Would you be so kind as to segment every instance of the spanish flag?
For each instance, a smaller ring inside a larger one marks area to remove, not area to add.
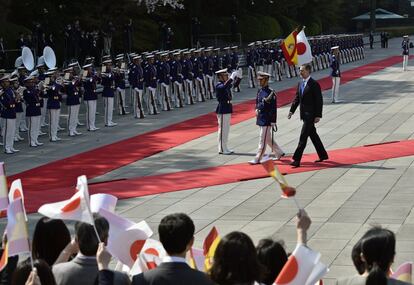
[[[0,261],[0,272],[7,266],[8,260],[8,243],[6,242],[4,247],[2,255]]]
[[[399,266],[395,273],[394,272],[391,276],[391,278],[396,279],[403,282],[412,283],[412,268],[413,264],[410,262],[406,262]]]
[[[296,192],[295,188],[289,186],[286,180],[275,165],[274,165],[272,160],[270,159],[269,159],[261,163],[262,165],[271,177],[273,177],[280,186],[283,193],[282,196],[284,198],[295,196]]]
[[[285,58],[289,65],[293,65],[297,64],[298,61],[297,56],[297,36],[298,32],[296,30],[289,34],[286,39],[282,42],[281,47],[284,54]]]
[[[220,241],[220,237],[216,228],[214,227],[213,227],[207,236],[204,241],[203,247],[205,258],[205,262],[204,264],[205,268],[205,272],[207,272],[211,269],[215,252]]]

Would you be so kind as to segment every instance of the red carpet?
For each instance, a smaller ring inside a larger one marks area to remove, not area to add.
[[[243,163],[244,164],[228,165],[208,168],[189,171],[185,171],[161,175],[141,177],[107,182],[90,185],[90,193],[109,193],[116,196],[121,199],[176,191],[224,184],[268,177],[262,166],[258,165],[253,166]],[[313,161],[318,158],[316,154],[310,154],[304,155],[301,167],[297,168],[292,168],[288,163],[289,159],[277,162],[282,173],[291,174],[342,166],[414,155],[414,140],[408,140],[399,142],[392,142],[381,144],[350,148],[334,150],[329,151],[330,160],[323,163],[314,164]],[[43,192],[25,191],[26,208],[28,212],[35,212],[43,204],[63,200],[73,195],[73,188],[66,187],[58,189],[49,189]]]
[[[17,178],[22,178],[26,194],[35,191],[39,198],[50,197],[49,189],[67,187],[75,184],[77,176],[84,174],[91,178],[99,176],[126,165],[201,137],[216,131],[217,125],[215,114],[211,113],[165,127],[161,129],[140,135],[63,159],[8,177],[9,182]],[[343,72],[341,83],[345,83],[378,71],[401,62],[401,56],[396,56],[362,66]],[[254,117],[253,106],[255,100],[250,100],[234,106],[234,113],[232,119],[233,125]],[[296,87],[278,92],[278,103],[280,107],[289,104],[294,96]],[[325,77],[319,81],[323,90],[331,88],[331,77]]]

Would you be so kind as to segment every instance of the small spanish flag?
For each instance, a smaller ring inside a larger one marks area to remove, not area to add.
[[[203,248],[205,257],[205,261],[204,265],[205,269],[205,272],[207,272],[211,269],[215,252],[220,241],[220,237],[216,228],[214,227],[213,227],[207,236],[204,241]]]
[[[6,241],[0,261],[0,272],[7,266],[8,260],[8,244]]]
[[[293,65],[297,64],[298,61],[297,56],[297,42],[296,38],[298,33],[296,30],[289,34],[284,40],[281,45],[281,48],[285,57],[285,58],[289,65]]]
[[[413,263],[411,262],[406,262],[401,265],[398,268],[391,276],[391,278],[396,279],[400,281],[406,282],[411,284],[412,282],[412,269]]]
[[[271,159],[268,159],[261,163],[262,165],[269,174],[272,177],[278,182],[280,186],[283,193],[282,192],[282,197],[284,198],[288,198],[296,195],[296,189],[288,185],[288,184],[284,177],[280,172]]]

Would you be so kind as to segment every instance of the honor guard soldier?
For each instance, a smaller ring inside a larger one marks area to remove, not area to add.
[[[203,76],[203,66],[202,61],[200,55],[201,50],[196,50],[195,52],[194,50],[194,55],[192,65],[193,63],[193,73],[195,84],[196,95],[198,102],[205,102],[205,94]]]
[[[161,94],[163,110],[166,111],[170,111],[173,109],[171,105],[170,90],[170,67],[168,63],[167,62],[167,58],[168,54],[164,53],[161,56],[161,58],[159,72],[158,76],[160,84],[161,84],[160,89],[161,87]]]
[[[27,77],[28,73],[27,69],[23,66],[21,66],[17,68],[18,73],[18,77],[17,82],[19,86],[24,86],[24,79]],[[26,120],[20,120],[20,122],[19,127],[20,131],[24,132],[28,131],[28,126],[27,128]],[[23,105],[24,110],[25,109],[25,105]]]
[[[0,80],[1,87],[0,92],[1,113],[2,123],[2,131],[4,150],[5,154],[12,154],[20,151],[14,148],[14,141],[16,126],[15,95],[13,89],[10,85],[11,81],[10,75],[4,75]],[[17,80],[16,78],[12,80]]]
[[[38,138],[40,134],[41,122],[41,103],[42,99],[40,96],[40,91],[35,85],[35,78],[32,76],[30,76],[25,79],[26,88],[23,93],[24,101],[26,105],[26,116],[28,120],[29,127],[28,136],[29,147],[37,147],[43,145],[43,143],[39,142]]]
[[[276,123],[277,119],[277,97],[275,91],[271,89],[268,84],[271,74],[263,72],[258,72],[258,77],[257,77],[260,87],[256,97],[256,123],[260,128],[260,136],[258,150],[254,159],[248,162],[251,164],[259,164],[264,156],[266,151],[266,147],[269,146],[273,154],[275,160],[279,160],[285,153],[274,140],[274,133],[277,129]]]
[[[172,86],[173,88],[176,106],[177,108],[181,108],[184,107],[184,100],[183,83],[182,66],[180,60],[180,52],[175,52],[173,55],[174,58],[171,62],[171,66],[170,64],[171,70]]]
[[[113,127],[117,125],[117,123],[112,122],[113,116],[114,103],[115,87],[114,74],[112,71],[112,59],[107,59],[102,62],[104,64],[103,69],[101,73],[101,82],[103,89],[102,95],[104,103],[104,117],[105,127]]]
[[[213,99],[215,98],[214,93],[214,85],[213,87],[214,81],[214,73],[213,68],[214,70],[214,64],[213,59],[211,55],[211,50],[210,48],[205,50],[205,55],[203,59],[203,72],[205,76],[204,81],[205,79],[205,84],[206,90],[208,93],[208,97],[209,99]]]
[[[69,68],[65,70],[65,74],[64,89],[67,96],[66,99],[66,104],[68,108],[68,118],[67,122],[68,130],[68,135],[72,137],[78,135],[83,134],[77,131],[78,119],[80,105],[80,82],[74,78],[73,73],[73,68]]]
[[[403,38],[402,45],[401,43],[402,48],[403,62],[403,71],[406,71],[407,69],[408,64],[409,50],[410,45],[408,35],[405,35]]]
[[[56,80],[55,74],[58,70],[55,68],[49,70],[46,74],[50,79],[50,84],[46,88],[47,97],[48,97],[47,103],[47,107],[49,115],[50,122],[49,123],[49,137],[51,142],[56,142],[61,140],[57,135],[59,123],[61,107],[62,96],[61,91],[62,87]]]
[[[233,88],[235,91],[236,92],[240,92],[240,85],[242,77],[242,70],[243,69],[239,68],[239,63],[238,48],[237,46],[233,46],[232,48],[231,61],[231,72],[237,71],[237,76],[233,84]]]
[[[246,54],[246,63],[248,71],[248,80],[249,88],[255,88],[255,56],[254,47],[255,43],[253,42],[248,44],[248,50]]]
[[[12,80],[13,82],[13,90],[15,95],[15,99],[16,105],[15,103],[16,119],[16,128],[14,140],[16,142],[25,140],[20,136],[20,130],[19,126],[21,121],[26,119],[24,110],[23,105],[23,92],[25,88],[24,85],[20,86],[17,80]]]
[[[41,99],[41,127],[45,127],[49,125],[46,121],[47,113],[47,98],[46,93],[41,90],[40,91],[39,95]],[[43,85],[46,78],[45,72],[45,65],[42,61],[36,67],[38,72],[37,79],[39,81],[39,85],[40,87]]]
[[[338,103],[340,102],[339,97],[339,91],[341,75],[340,68],[340,59],[338,55],[339,55],[339,46],[335,46],[331,48],[332,54],[330,60],[331,73],[332,81],[332,103]]]
[[[144,72],[141,65],[141,56],[135,55],[132,59],[132,64],[130,67],[128,80],[132,88],[133,98],[132,103],[133,101],[133,106],[134,118],[145,118],[143,102],[144,77]]]
[[[219,81],[216,87],[216,96],[218,103],[216,110],[217,117],[218,121],[218,148],[219,154],[223,154],[228,155],[233,153],[235,151],[228,149],[227,145],[230,129],[230,125],[231,115],[233,111],[232,104],[232,95],[231,93],[232,83],[237,77],[237,72],[233,72],[229,79],[228,73],[228,69],[226,68],[216,72]]]
[[[191,105],[195,104],[194,96],[193,89],[194,91],[193,80],[193,71],[192,73],[193,67],[192,62],[190,56],[190,52],[186,50],[183,54],[182,67],[182,71],[184,83],[184,89],[185,95],[187,102],[187,104]]]
[[[96,115],[97,101],[97,95],[96,91],[97,77],[93,73],[92,64],[90,63],[83,66],[82,84],[84,89],[84,93],[83,98],[85,103],[86,109],[86,126],[88,131],[95,131],[100,129],[95,126]]]
[[[119,110],[119,115],[125,115],[130,113],[126,111],[125,91],[126,87],[125,81],[126,65],[124,61],[123,53],[115,59],[116,63],[116,69],[114,73],[115,86],[116,90],[117,106]]]
[[[150,114],[153,115],[158,114],[156,98],[157,84],[157,70],[155,66],[154,65],[154,56],[152,55],[148,55],[147,58],[148,61],[145,67],[144,72],[144,80],[148,93],[148,109]]]

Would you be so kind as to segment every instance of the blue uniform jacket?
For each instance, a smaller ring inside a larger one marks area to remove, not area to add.
[[[125,83],[125,74],[122,72],[118,72],[114,74],[115,86],[117,88],[124,89],[126,88]]]
[[[232,79],[230,79],[225,82],[219,82],[216,86],[216,96],[218,103],[218,105],[216,109],[216,113],[219,114],[225,114],[232,113],[233,111],[231,100],[232,100],[231,88],[232,86]]]
[[[1,115],[2,118],[11,119],[15,119],[16,117],[16,113],[15,106],[16,108],[15,96],[13,91],[11,87],[10,87],[6,89],[5,89],[3,94],[0,97],[0,102],[2,106]]]
[[[47,99],[48,97],[47,105],[47,109],[60,109],[61,106],[62,96],[60,92],[61,88],[61,86],[56,83],[54,83],[47,91]]]
[[[32,88],[24,90],[23,97],[26,104],[26,116],[29,117],[36,116],[40,116],[41,114],[41,104],[40,91],[33,87]]]
[[[405,55],[409,55],[409,41],[403,40],[402,43],[402,47],[403,51],[402,54]]]
[[[277,113],[277,100],[275,95],[270,98],[272,99],[267,101],[265,100],[273,91],[267,86],[260,89],[257,94],[256,99],[256,109],[258,112],[256,120],[256,125],[261,126],[271,126],[272,123],[276,123]]]
[[[103,85],[103,89],[102,96],[105,97],[114,97],[114,88],[115,84],[114,79],[114,74],[111,72],[107,73],[102,74],[101,84]]]
[[[160,66],[160,70],[159,79],[160,83],[170,84],[170,67],[168,62],[162,62]]]
[[[176,60],[173,60],[171,63],[171,74],[172,80],[173,82],[177,82],[182,83],[183,81],[182,70],[182,66],[180,62]]]
[[[155,66],[151,64],[149,64],[145,67],[144,74],[144,80],[147,87],[156,88],[157,88],[157,70]]]
[[[80,96],[78,84],[76,81],[71,81],[69,84],[65,85],[65,89],[67,96],[66,101],[66,105],[71,106],[80,104]]]
[[[192,61],[189,59],[184,59],[182,62],[182,73],[184,80],[192,80],[193,78],[193,74],[192,72],[193,68]]]
[[[83,82],[84,94],[84,100],[88,101],[89,100],[97,100],[96,85],[96,79],[94,76],[90,76],[92,77],[85,78]]]
[[[340,66],[339,58],[335,58],[337,57],[335,55],[331,55],[330,66],[332,70],[331,72],[331,76],[334,77],[341,77]]]

